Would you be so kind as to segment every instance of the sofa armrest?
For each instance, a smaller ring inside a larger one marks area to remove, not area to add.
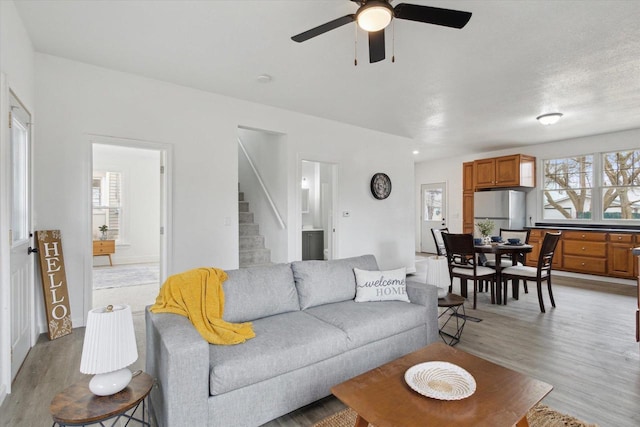
[[[159,313],[151,313],[148,306],[145,313],[146,327],[146,371],[157,381],[150,395],[151,404],[158,427],[177,426],[207,426],[208,414],[209,380],[209,345],[200,335],[186,317],[173,314]]]
[[[411,303],[418,304],[425,306],[427,311],[427,329],[428,341],[429,343],[437,341],[439,338],[438,327],[438,289],[436,286],[411,280],[407,280],[406,285],[407,294]]]
[[[435,303],[437,308],[437,292],[438,288],[436,286],[411,280],[407,280],[406,283],[407,293],[410,301],[413,303],[427,306]]]

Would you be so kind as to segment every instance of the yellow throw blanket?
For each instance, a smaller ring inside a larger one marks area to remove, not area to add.
[[[222,284],[227,278],[227,274],[223,270],[215,268],[198,268],[171,276],[167,279],[161,288],[155,303],[150,310],[155,313],[172,313],[187,317],[204,339],[213,344],[231,345],[241,343],[255,336],[251,323],[229,323],[222,319],[224,308],[224,293]]]

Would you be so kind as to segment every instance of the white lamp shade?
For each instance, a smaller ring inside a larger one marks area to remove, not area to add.
[[[432,256],[427,259],[427,276],[426,283],[433,285],[438,287],[438,298],[443,298],[448,294],[448,290],[451,282],[450,281],[447,258],[442,256]]]
[[[370,1],[367,5],[363,6],[359,11],[356,18],[359,27],[366,31],[371,32],[379,31],[387,27],[391,21],[393,16],[393,10],[388,3]]]
[[[115,305],[91,310],[88,314],[81,361],[80,371],[85,374],[102,374],[119,370],[131,364],[137,360],[138,356],[131,309],[129,305]],[[107,307],[112,307],[111,312]]]

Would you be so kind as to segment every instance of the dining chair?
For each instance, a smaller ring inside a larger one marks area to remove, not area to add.
[[[528,245],[529,241],[531,230],[529,229],[515,230],[517,229],[502,229],[501,227],[500,232],[501,240],[504,242],[508,241],[508,239],[514,238],[519,239],[523,243]],[[525,262],[525,255],[521,252],[518,256],[518,263],[519,261],[523,266]]]
[[[515,238],[519,239],[522,243],[527,244],[529,243],[530,230],[526,229],[519,230],[507,229],[502,229],[501,227],[500,232],[501,241],[507,243],[508,239]],[[513,262],[508,254],[505,258],[501,259],[501,267],[504,268],[509,267],[513,265]],[[517,261],[520,265],[524,265],[524,254],[519,254]],[[486,266],[495,267],[495,259],[491,259],[493,260],[488,260],[485,264]]]
[[[479,286],[482,281],[487,280],[491,282],[491,302],[495,304],[496,271],[491,268],[479,265],[472,234],[461,234],[441,233],[442,237],[444,241],[449,270],[450,280],[451,278],[450,293],[452,290],[454,276],[460,279],[461,293],[465,297],[467,294],[468,280],[473,280],[474,285],[473,290],[473,308],[476,309],[477,303],[477,294]]]
[[[559,233],[547,233],[544,238],[539,255],[537,267],[518,265],[505,268],[501,270],[502,285],[504,293],[504,305],[506,302],[507,284],[508,280],[522,280],[526,286],[527,280],[536,281],[539,304],[541,312],[545,314],[545,308],[542,293],[542,282],[546,280],[549,295],[552,307],[556,307],[552,291],[551,276],[551,270],[554,253],[561,235],[560,231]],[[513,287],[514,298],[518,300],[518,286]]]
[[[529,244],[530,230],[526,229],[519,230],[515,229],[506,229],[500,228],[500,236],[502,242],[506,242],[511,238],[518,238],[522,243]],[[501,256],[501,268],[506,268],[514,265],[510,254]],[[524,253],[519,253],[516,261],[516,265],[525,265],[525,257]],[[486,261],[484,265],[495,268],[496,264],[495,257]],[[528,293],[528,287],[525,281],[524,288],[525,293]]]
[[[437,253],[438,256],[446,256],[446,250],[443,238],[442,237],[442,233],[448,233],[448,228],[431,228],[431,232],[434,239]]]

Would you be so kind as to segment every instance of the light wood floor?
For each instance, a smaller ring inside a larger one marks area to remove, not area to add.
[[[507,306],[490,305],[487,293],[478,295],[478,310],[472,310],[470,305],[466,306],[467,314],[483,319],[480,323],[467,322],[459,348],[552,384],[555,388],[542,402],[556,409],[600,426],[633,427],[640,425],[640,347],[635,341],[634,321],[636,303],[635,287],[556,277],[554,287],[557,309],[547,308],[547,314],[540,313],[535,292],[523,294],[518,302],[509,297]],[[30,353],[13,385],[13,393],[6,398],[0,409],[0,426],[30,427],[35,426],[50,426],[49,403],[54,395],[80,378],[79,365],[84,329],[78,328],[70,335],[51,342],[43,335]],[[339,401],[330,397],[268,423],[265,427],[292,427],[307,426],[343,408]],[[132,369],[142,369],[144,364],[144,317],[138,313],[134,316],[140,356]]]

